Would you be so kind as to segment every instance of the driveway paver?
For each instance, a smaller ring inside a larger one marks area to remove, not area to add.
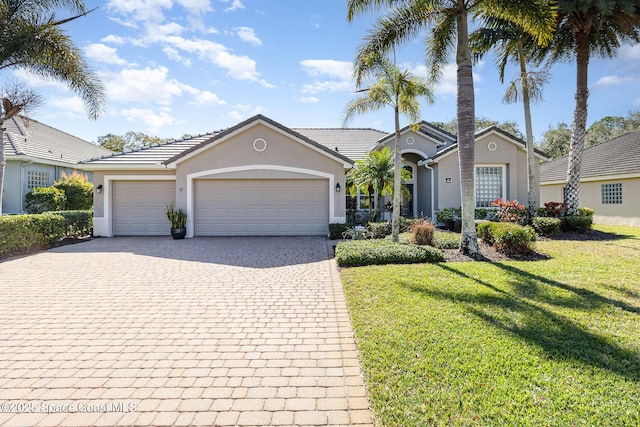
[[[0,262],[0,425],[199,425],[282,426],[327,425],[372,426],[372,419],[358,363],[353,334],[340,281],[326,239],[309,237],[239,238],[198,238],[176,241],[166,237],[98,239]]]

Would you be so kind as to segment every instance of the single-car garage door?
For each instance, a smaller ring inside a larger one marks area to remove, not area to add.
[[[175,181],[113,181],[112,197],[113,235],[170,235],[170,225],[166,217],[165,210],[167,204],[175,201]]]
[[[195,181],[195,228],[194,232],[196,236],[250,235],[326,235],[328,231],[329,213],[328,179],[284,179],[244,180],[215,179]]]

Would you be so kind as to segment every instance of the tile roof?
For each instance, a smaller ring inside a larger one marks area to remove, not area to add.
[[[640,173],[640,131],[635,131],[589,147],[584,150],[581,168],[581,179],[612,175],[618,175],[634,173]],[[568,155],[542,164],[540,172],[540,182],[566,180]]]
[[[188,139],[172,141],[121,153],[114,153],[107,156],[88,159],[82,162],[83,164],[100,165],[159,165],[208,140],[209,140],[221,132],[219,131],[199,135]]]
[[[384,132],[372,129],[362,128],[293,128],[294,131],[312,140],[353,160],[360,160],[366,158],[367,153],[375,146],[379,140],[389,135]]]
[[[89,142],[34,120],[19,116],[15,116],[10,119],[5,120],[3,126],[6,130],[3,135],[6,157],[9,161],[12,157],[23,156],[40,159],[44,162],[75,164],[87,158],[112,154],[112,152]]]

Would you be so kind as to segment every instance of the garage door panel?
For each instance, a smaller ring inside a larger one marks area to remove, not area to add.
[[[165,214],[166,205],[175,200],[175,181],[114,181],[112,192],[112,226],[114,235],[165,235],[169,233],[170,225]]]
[[[325,235],[328,230],[328,180],[270,180],[196,180],[195,185],[195,235]]]

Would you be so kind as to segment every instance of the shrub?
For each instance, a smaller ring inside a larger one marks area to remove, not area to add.
[[[41,249],[59,240],[63,237],[65,220],[62,216],[51,213],[46,213],[42,214],[14,215],[7,215],[0,217],[0,256],[4,256],[23,252],[33,248]]]
[[[356,225],[356,226],[349,228],[343,233],[342,237],[346,239],[357,240],[364,240],[370,238],[371,236],[369,229],[365,226],[360,226]]]
[[[451,222],[457,219],[461,218],[461,208],[445,208],[436,212],[436,222],[443,224],[447,224],[447,222]]]
[[[594,209],[593,209],[586,207],[582,207],[578,209],[578,211],[580,216],[584,216],[593,217],[594,213],[595,213]]]
[[[552,236],[558,234],[560,231],[560,225],[561,221],[559,218],[549,217],[534,217],[532,224],[534,229],[538,235],[545,236]]]
[[[456,233],[439,230],[435,230],[434,237],[433,246],[440,249],[458,249],[460,246],[460,234]]]
[[[64,191],[66,197],[66,201],[64,205],[64,210],[88,210],[92,208],[93,204],[93,184],[89,181],[87,176],[76,171],[73,171],[72,175],[68,175],[63,172],[61,178],[53,184],[53,187]]]
[[[370,222],[368,225],[370,232],[370,237],[376,239],[380,239],[392,234],[392,230],[391,223],[387,222]]]
[[[423,219],[415,220],[410,229],[412,234],[412,240],[414,244],[421,245],[426,245],[433,246],[435,228],[434,224],[430,221]]]
[[[65,221],[64,227],[65,231],[64,233],[65,237],[81,237],[91,235],[93,226],[93,212],[89,210],[75,210],[71,211],[62,211],[50,212],[62,216]]]
[[[527,213],[525,207],[516,200],[504,200],[500,198],[490,204],[499,208],[495,215],[501,222],[507,222],[525,224],[527,219]]]
[[[394,243],[386,239],[378,239],[374,240],[367,240],[340,242],[336,247],[336,260],[339,265],[345,267],[371,265],[378,265],[395,263],[400,264],[434,262],[440,262],[444,261],[444,256],[440,250],[429,246],[422,246]]]
[[[66,199],[64,191],[54,187],[35,187],[30,192],[25,195],[26,207],[27,212],[31,214],[37,214],[49,211],[58,211],[63,209]]]
[[[486,243],[493,246],[498,251],[509,255],[518,254],[526,254],[531,252],[533,244],[537,238],[535,232],[530,226],[523,226],[513,223],[502,223],[487,222],[478,225],[478,236]]]
[[[560,224],[561,231],[570,232],[572,231],[580,233],[586,233],[590,231],[592,227],[593,220],[592,216],[565,216],[560,219],[561,223]]]
[[[566,214],[566,204],[557,202],[546,202],[543,209],[543,214],[538,216],[554,217],[558,218]]]
[[[487,219],[489,212],[489,210],[485,208],[476,208],[474,213],[475,215],[475,219],[482,220]]]
[[[349,228],[349,224],[337,223],[330,223],[329,226],[329,237],[331,240],[342,239],[343,237],[343,233]]]

